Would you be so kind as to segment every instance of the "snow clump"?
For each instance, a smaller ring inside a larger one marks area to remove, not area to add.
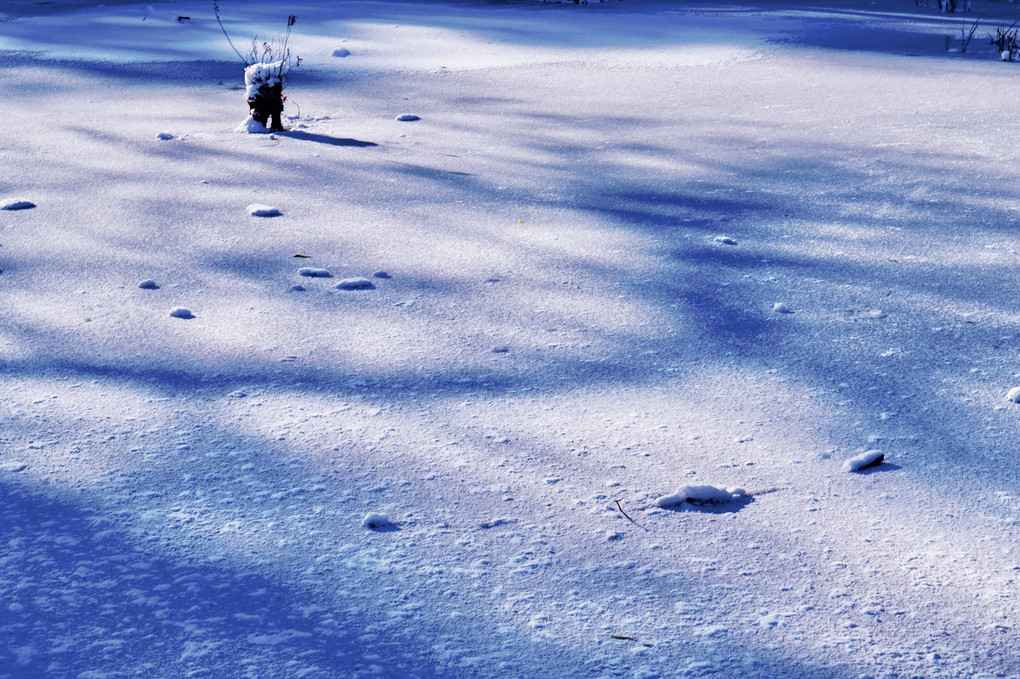
[[[166,132],[161,132],[156,135],[157,140],[161,140],[163,141],[170,140],[174,139],[174,135],[170,133]]]
[[[351,53],[348,49],[344,48],[339,48],[332,51],[331,56],[341,58],[346,57],[351,55]]]
[[[395,121],[406,122],[410,122],[417,121],[421,119],[419,116],[412,114],[402,114],[397,117]]]
[[[157,289],[158,287],[157,283],[153,280],[147,279],[138,283],[138,288],[143,289]]]
[[[189,319],[194,318],[193,314],[189,309],[182,307],[176,307],[170,311],[170,316],[177,318],[185,319]]]
[[[370,529],[377,529],[384,528],[391,525],[387,515],[378,513],[367,513],[361,521],[361,526]]]
[[[250,204],[247,208],[248,212],[253,216],[260,217],[272,217],[281,216],[282,212],[278,209],[271,206],[260,204]]]
[[[267,63],[257,62],[245,68],[245,78],[246,96],[249,101],[255,98],[261,90],[268,89],[282,85],[283,77],[288,69],[287,63],[281,60]]]
[[[1020,386],[1018,386],[1013,388],[1008,391],[1005,397],[1006,400],[1015,403],[1020,403]]]
[[[780,302],[773,304],[773,312],[777,313],[788,314],[794,313],[787,304]]]
[[[844,470],[851,472],[855,472],[881,463],[884,459],[884,454],[877,450],[870,450],[845,461],[843,466]]]
[[[358,277],[343,279],[336,285],[337,289],[344,290],[352,290],[371,289],[375,287],[369,279]]]
[[[321,277],[325,278],[332,277],[332,275],[327,269],[308,267],[303,267],[298,269],[297,273],[302,276],[307,277]]]
[[[270,130],[261,123],[250,117],[235,129],[235,132],[251,134],[269,134]]]
[[[728,236],[721,235],[716,237],[712,240],[717,244],[730,245],[738,245],[737,241],[732,238]]]
[[[694,504],[709,503],[714,503],[718,504],[730,502],[745,496],[745,491],[740,488],[728,489],[707,485],[687,486],[682,488],[675,494],[663,496],[655,500],[654,505],[661,508],[668,508],[677,506],[686,501]]]

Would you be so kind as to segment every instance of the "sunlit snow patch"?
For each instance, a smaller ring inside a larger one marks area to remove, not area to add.
[[[880,464],[884,459],[884,455],[881,451],[875,450],[871,450],[863,453],[845,461],[843,466],[846,471],[854,472],[862,470],[866,468]]]
[[[675,494],[663,496],[655,500],[654,505],[661,508],[668,508],[677,506],[685,502],[696,504],[711,503],[720,504],[729,502],[745,497],[745,491],[740,488],[728,489],[707,485],[698,486],[686,486],[682,488]]]

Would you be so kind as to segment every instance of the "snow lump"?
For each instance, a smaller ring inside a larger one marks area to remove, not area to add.
[[[32,209],[36,207],[35,203],[25,200],[17,200],[4,204],[1,209],[11,211]]]
[[[371,289],[375,287],[369,279],[360,277],[343,279],[336,285],[337,289],[344,290],[354,290]]]
[[[260,217],[272,217],[281,216],[282,212],[278,209],[271,206],[260,204],[250,204],[247,208],[248,212],[253,216]]]
[[[858,471],[880,464],[884,459],[884,454],[877,450],[871,450],[860,454],[845,461],[843,467],[845,471],[854,472]]]
[[[1008,391],[1005,397],[1006,400],[1015,403],[1020,403],[1020,386],[1018,386],[1013,388]]]
[[[385,528],[391,525],[387,515],[378,513],[367,513],[361,521],[361,526],[370,529],[376,529]]]
[[[697,486],[686,486],[682,488],[675,494],[663,496],[655,500],[654,505],[661,508],[668,508],[677,506],[686,501],[694,504],[711,503],[722,504],[745,497],[745,491],[739,488],[729,489],[707,485],[699,485]]]
[[[170,316],[177,318],[186,319],[190,319],[195,318],[193,314],[189,309],[182,307],[176,307],[170,311]]]

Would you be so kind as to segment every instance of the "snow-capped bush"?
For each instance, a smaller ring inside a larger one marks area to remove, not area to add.
[[[686,501],[693,504],[716,503],[725,503],[742,498],[747,493],[741,488],[728,489],[707,485],[687,486],[682,488],[675,494],[663,496],[655,500],[654,505],[661,508],[668,508],[677,506]]]

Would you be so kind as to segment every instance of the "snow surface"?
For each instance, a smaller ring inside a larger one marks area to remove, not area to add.
[[[964,19],[904,0],[727,2],[634,0],[583,5],[521,2],[220,2],[225,25],[238,42],[280,32],[295,13],[286,134],[234,134],[247,113],[242,70],[205,2],[0,2],[0,88],[6,121],[0,203],[28,198],[40,208],[0,213],[0,677],[709,677],[794,678],[1019,676],[1020,420],[1003,395],[1019,383],[1020,155],[1013,93],[1020,64],[1002,62],[980,33],[1017,18],[1016,3],[975,1],[983,25],[965,54],[945,51]],[[746,488],[754,500],[673,512],[653,505],[663,491],[706,484]],[[394,272],[371,293],[338,293],[330,280],[296,277],[294,252],[336,272]],[[848,475],[842,462],[870,449],[895,450],[895,463]],[[256,202],[286,207],[285,218],[257,221],[240,208]],[[384,531],[360,526],[368,512],[400,518]],[[198,312],[191,321],[168,316],[175,304]],[[394,124],[408,110],[428,124]]]

